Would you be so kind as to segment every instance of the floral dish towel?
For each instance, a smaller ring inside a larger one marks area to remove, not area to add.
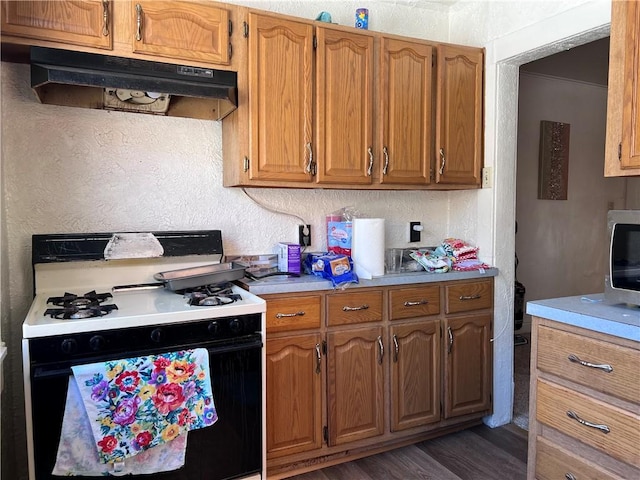
[[[172,441],[141,452],[141,453],[124,461],[119,461],[111,463],[101,463],[96,446],[91,427],[91,423],[87,415],[75,378],[70,375],[65,407],[55,465],[52,472],[53,476],[114,476],[151,474],[176,470],[184,466],[188,433],[181,434]]]
[[[118,461],[135,455],[145,450],[172,440],[184,432],[213,425],[217,420],[209,374],[208,351],[203,348],[103,362],[72,367],[88,417],[91,422],[93,435],[100,460],[104,463]]]

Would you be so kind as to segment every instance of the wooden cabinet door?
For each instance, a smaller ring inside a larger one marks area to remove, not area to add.
[[[341,31],[327,27],[317,27],[316,76],[316,128],[318,168],[318,183],[341,183],[347,185],[365,185],[371,183],[373,168],[373,58],[374,41],[372,34]]]
[[[328,349],[327,357],[328,379],[328,437],[330,446],[343,444],[383,434],[384,424],[384,374],[383,363],[384,351],[382,336],[382,326],[362,329],[353,329],[327,333]]]
[[[436,139],[435,144],[436,151],[435,172],[436,183],[480,186],[483,151],[482,133],[483,129],[483,74],[484,54],[482,49],[449,45],[438,45],[437,51]]]
[[[492,328],[492,314],[476,314],[465,316],[445,319],[443,338],[443,343],[445,363],[445,374],[444,417],[448,418],[485,411],[489,412],[492,404],[492,353],[490,340]]]
[[[389,343],[391,364],[391,431],[398,431],[440,421],[440,386],[441,382],[440,367],[440,320],[432,320],[425,322],[393,325],[390,329],[390,339]]]
[[[173,1],[138,0],[131,2],[132,18],[135,24],[132,41],[132,50],[136,53],[226,65],[230,63],[229,20],[229,10],[204,3]]]
[[[113,44],[112,23],[112,0],[89,0],[67,1],[60,0],[38,1],[2,1],[2,22],[1,26],[2,34],[64,43],[68,44],[106,49],[111,49]]]
[[[430,183],[431,158],[433,154],[432,115],[432,46],[420,43],[386,38],[382,37],[380,49],[380,90],[382,107],[380,121],[382,138],[380,151],[382,155],[379,162],[380,174],[380,182],[386,184],[425,185]]]
[[[622,124],[621,165],[623,169],[633,168],[640,169],[640,35],[640,0],[626,2],[627,14],[624,39],[625,45],[623,108]]]
[[[249,172],[251,180],[262,180],[308,182],[312,180],[313,166],[312,122],[313,100],[313,25],[271,17],[252,13],[249,17],[249,58],[251,153]]]
[[[320,333],[271,339],[266,341],[266,386],[267,396],[266,415],[267,455],[269,459],[296,453],[320,448],[322,444],[322,377],[321,338]]]

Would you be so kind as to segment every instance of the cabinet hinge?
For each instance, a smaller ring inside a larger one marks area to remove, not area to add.
[[[326,340],[323,340],[322,343],[322,354],[326,356],[327,354],[327,344]]]
[[[323,426],[323,436],[324,442],[328,444],[328,428],[327,426]]]
[[[618,159],[620,162],[622,155],[622,145],[623,144],[619,143],[618,148]]]
[[[247,22],[243,22],[243,36],[244,38],[248,38],[249,34],[249,26]]]
[[[315,34],[313,37],[313,48],[316,49],[317,49],[317,37]]]
[[[249,158],[245,156],[243,160],[243,170],[245,173],[249,170],[249,166],[250,162]]]
[[[229,20],[228,23],[228,30],[229,36],[231,36],[233,32],[233,25],[231,20]]]

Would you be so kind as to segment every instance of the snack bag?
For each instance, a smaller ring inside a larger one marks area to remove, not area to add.
[[[321,255],[309,254],[305,260],[305,272],[330,280],[333,283],[334,287],[346,283],[358,283],[358,277],[353,271],[353,264],[351,259],[348,255],[330,253]]]
[[[351,256],[352,232],[352,221],[329,221],[327,224],[327,241],[328,251],[333,253]]]

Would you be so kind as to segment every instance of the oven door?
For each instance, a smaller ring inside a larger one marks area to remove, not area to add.
[[[221,480],[241,478],[260,473],[262,469],[261,436],[261,353],[262,343],[260,334],[247,336],[241,343],[234,339],[232,344],[217,343],[199,346],[208,348],[214,402],[219,418],[213,426],[188,432],[185,466],[178,470],[150,475],[141,475],[140,479],[167,480]],[[67,387],[72,365],[121,358],[121,354],[116,357],[96,357],[52,365],[32,365],[30,374],[32,427],[35,475],[31,480],[52,480],[61,478],[51,474],[55,462],[66,398]],[[146,355],[160,352],[129,352],[128,357]],[[104,477],[77,476],[78,479],[95,479]]]

